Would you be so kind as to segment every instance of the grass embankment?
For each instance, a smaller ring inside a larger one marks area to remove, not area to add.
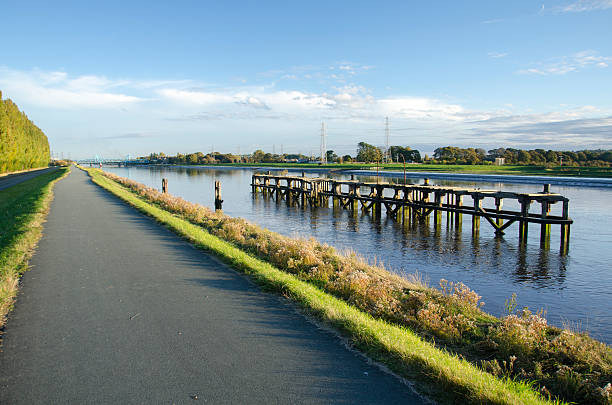
[[[15,171],[12,172],[0,173],[0,178],[20,174],[46,169],[49,166],[44,166],[40,167],[23,170]]]
[[[42,234],[42,225],[52,198],[52,189],[55,182],[67,175],[71,168],[61,168],[54,171],[42,174],[36,177],[0,191],[0,328],[4,325],[6,315],[12,306],[17,289],[20,276],[27,268],[27,263],[36,244]]]
[[[406,164],[406,172],[424,172],[447,173],[513,175],[538,176],[583,177],[591,177],[608,178],[612,177],[612,167],[589,167],[567,166],[542,166],[520,165],[505,165],[501,166],[487,165],[460,165],[438,164]],[[219,166],[254,167],[262,167],[297,168],[322,168],[336,170],[353,170],[375,168],[376,164],[355,164],[351,163],[341,164],[328,164],[324,165],[304,163],[305,164],[293,163],[256,163],[250,164],[240,163],[226,164],[219,164]],[[384,164],[381,169],[386,170],[403,171],[403,164]]]
[[[203,249],[211,251],[264,286],[289,296],[315,315],[331,324],[348,337],[353,344],[373,358],[384,363],[401,375],[420,382],[419,387],[427,394],[444,402],[494,403],[498,404],[547,403],[527,382],[514,381],[502,375],[494,376],[468,361],[441,348],[421,337],[406,327],[389,322],[383,315],[384,300],[390,300],[384,287],[395,283],[411,291],[434,295],[442,301],[454,302],[457,310],[476,311],[469,306],[464,306],[457,296],[441,294],[416,283],[412,283],[364,263],[355,257],[341,257],[330,247],[319,245],[314,241],[294,241],[242,221],[211,212],[207,209],[96,169],[87,169],[95,183],[110,191],[141,211],[149,215]],[[338,265],[345,261],[345,275],[336,278],[337,291],[344,291],[349,297],[335,296],[330,293],[324,280],[334,272],[333,261]],[[254,237],[260,246],[270,248],[268,260],[262,260],[257,251],[223,239],[231,239],[230,233],[239,239]],[[290,245],[283,247],[274,245],[270,238],[279,238]],[[305,265],[310,269],[313,277],[298,273]],[[459,285],[453,294],[467,294],[467,290]],[[369,313],[359,308],[364,305],[371,306]],[[317,262],[319,256],[326,257],[327,263]],[[280,261],[285,262],[285,268],[273,265]],[[493,318],[482,313],[483,320]],[[210,227],[214,221],[217,230]],[[224,218],[231,222],[223,223]]]

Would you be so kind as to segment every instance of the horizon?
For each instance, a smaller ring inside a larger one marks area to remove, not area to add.
[[[295,4],[238,2],[233,6],[187,2],[163,4],[109,2],[92,6],[75,2],[4,5],[5,31],[16,34],[0,50],[0,89],[5,99],[11,98],[48,136],[53,151],[77,159],[100,155],[116,157],[164,152],[169,155],[217,150],[227,153],[280,150],[307,155],[318,153],[321,121],[327,124],[327,148],[341,155],[354,153],[360,140],[377,146],[384,145],[384,119],[389,116],[391,143],[427,152],[445,146],[561,150],[612,149],[612,69],[612,0],[572,0],[537,3],[522,1],[499,5],[487,2],[418,4],[352,2]]]

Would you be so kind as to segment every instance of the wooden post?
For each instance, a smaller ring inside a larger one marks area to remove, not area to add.
[[[475,212],[472,217],[472,235],[474,236],[478,236],[480,227],[480,216],[476,214],[481,211],[482,207],[482,196],[478,194],[471,195],[473,199]]]
[[[215,210],[221,210],[223,201],[221,198],[221,190],[220,181],[216,180],[214,185],[215,187]]]
[[[550,245],[550,233],[551,227],[550,223],[542,223],[541,225],[540,244],[542,248],[548,249]],[[548,215],[550,214],[551,206],[550,202],[546,201],[541,201],[541,219],[547,219]]]
[[[453,206],[453,203],[452,198],[453,194],[451,193],[447,193],[446,196],[446,204],[447,208],[449,208]],[[447,226],[448,228],[452,222],[452,218],[453,218],[452,214],[450,210],[448,210],[446,214],[447,214],[447,220],[446,218]]]
[[[335,182],[336,181],[332,182],[332,204],[334,208],[340,207],[339,206],[339,200],[341,192],[341,185],[337,183]]]
[[[503,206],[503,199],[498,197],[495,198],[496,212],[498,216]],[[497,226],[500,227],[503,225],[503,219],[498,217],[497,217],[495,221]],[[503,234],[503,231],[496,230],[496,234],[500,235]]]
[[[442,195],[440,191],[436,191],[434,196],[436,209],[435,207],[434,212],[434,228],[436,232],[439,232],[441,227],[441,214],[442,212],[440,208],[442,207]]]
[[[167,193],[168,189],[168,180],[166,178],[162,178],[162,193]]]
[[[569,248],[570,234],[570,224],[561,224],[561,242],[560,251],[562,255],[567,254]],[[562,218],[566,220],[569,219],[569,200],[563,200],[562,214]]]
[[[457,212],[455,216],[455,220],[456,220],[455,224],[455,228],[459,230],[461,229],[462,221],[462,214],[458,212]],[[457,194],[455,196],[456,201],[455,202],[455,208],[459,209],[462,208],[463,204],[463,195]]]
[[[519,202],[521,206],[521,217],[519,220],[519,241],[523,244],[527,243],[528,233],[528,224],[527,219],[529,211],[529,207],[532,201],[526,198],[521,198]]]
[[[376,194],[375,199],[374,210],[373,212],[374,216],[379,217],[381,216],[382,201],[384,186],[378,185],[376,187]]]

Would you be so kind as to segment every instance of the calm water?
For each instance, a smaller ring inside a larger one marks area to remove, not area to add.
[[[372,261],[382,261],[386,267],[401,274],[418,271],[432,286],[437,286],[441,278],[463,282],[482,295],[487,312],[500,316],[504,310],[504,303],[513,292],[517,294],[519,307],[526,306],[533,310],[544,309],[550,324],[568,324],[581,330],[587,330],[596,338],[612,344],[612,217],[612,189],[560,186],[553,186],[552,190],[570,198],[570,215],[573,220],[569,253],[564,256],[559,254],[559,226],[552,226],[550,249],[539,249],[539,225],[531,225],[527,248],[519,248],[517,224],[510,226],[502,239],[495,236],[492,228],[483,218],[479,238],[473,239],[471,233],[471,217],[464,216],[462,229],[447,228],[444,214],[440,233],[434,232],[433,226],[405,227],[383,215],[377,220],[366,214],[351,215],[349,211],[329,208],[291,207],[251,193],[251,170],[188,168],[108,168],[109,171],[159,189],[162,177],[168,178],[170,193],[212,208],[214,204],[214,180],[221,180],[225,214],[245,218],[271,230],[290,236],[312,236],[341,250],[351,249]],[[432,180],[431,184],[459,185],[518,192],[540,192],[541,186],[498,183],[484,183]],[[510,202],[504,201],[504,208],[514,208]],[[422,179],[413,178],[408,182],[419,183]],[[539,209],[539,204],[533,204],[532,209]],[[468,196],[464,201],[468,204],[472,201]],[[561,208],[556,204],[553,213]],[[363,180],[373,179],[357,176]]]

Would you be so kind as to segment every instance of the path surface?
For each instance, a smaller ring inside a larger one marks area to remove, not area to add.
[[[0,361],[0,404],[39,404],[46,403],[93,404],[266,403],[344,403],[393,404],[422,402],[408,388],[345,348],[336,337],[315,327],[280,297],[262,292],[242,275],[195,248],[92,183],[84,172],[74,168],[71,175],[58,183],[43,237],[31,262],[33,269],[25,273],[16,305],[6,325]]]
[[[15,174],[11,174],[1,177],[0,178],[0,190],[13,186],[22,182],[38,176],[42,174],[51,171],[58,169],[54,167],[50,167],[52,168],[48,168]]]

